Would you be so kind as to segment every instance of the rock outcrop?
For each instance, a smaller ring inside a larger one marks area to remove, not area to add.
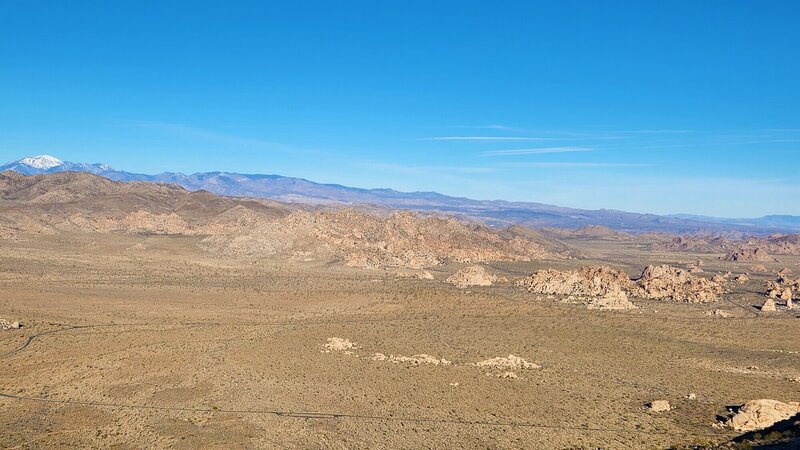
[[[800,290],[800,279],[793,279],[789,277],[790,271],[785,269],[777,274],[775,281],[768,281],[766,295],[773,304],[775,304],[775,300],[779,300],[783,302],[787,309],[793,309],[795,296]]]
[[[718,253],[726,252],[735,247],[735,243],[721,236],[678,236],[667,242],[661,242],[653,244],[653,249],[661,251],[678,252],[707,253]]]
[[[476,266],[478,265],[464,268],[456,272],[447,278],[445,281],[460,288],[464,288],[472,286],[489,286],[499,278],[487,272],[483,266]]]
[[[633,297],[653,299],[665,299],[682,302],[709,302],[716,301],[724,290],[718,283],[693,275],[689,271],[665,265],[659,266],[648,266],[636,282],[632,281],[623,271],[605,266],[591,266],[582,268],[576,271],[559,271],[551,269],[541,270],[517,283],[532,292],[542,294],[569,296],[585,296],[600,297],[620,292]]]
[[[436,366],[443,365],[448,366],[452,364],[452,362],[443,358],[437,358],[433,356],[425,354],[420,354],[411,356],[393,355],[387,355],[380,353],[375,353],[370,359],[374,361],[386,361],[398,364],[409,364],[415,366],[424,365],[432,365]]]
[[[791,234],[785,235],[777,234],[766,237],[726,236],[681,236],[674,238],[671,242],[653,244],[653,250],[684,252],[719,253],[725,253],[724,260],[733,261],[770,261],[774,259],[769,255],[800,255],[800,234]]]
[[[771,298],[766,299],[760,308],[761,312],[776,312],[777,310],[776,304],[774,300]]]
[[[440,264],[446,261],[473,263],[492,261],[525,261],[543,258],[559,258],[563,256],[551,252],[540,244],[518,236],[507,238],[484,226],[465,224],[450,218],[424,217],[408,212],[399,212],[383,218],[352,209],[320,212],[297,211],[286,217],[237,232],[211,235],[202,242],[210,250],[233,256],[261,256],[304,252],[315,258],[340,258],[353,267],[372,268],[394,267],[419,269]]]
[[[356,343],[352,342],[348,339],[340,338],[336,337],[328,338],[326,343],[323,347],[328,351],[347,351],[355,349],[358,347]]]
[[[724,283],[728,282],[728,278],[721,274],[715,274],[712,278],[711,280],[716,283],[721,285]]]
[[[656,400],[651,402],[646,405],[648,410],[655,413],[668,412],[672,409],[670,403],[666,400]]]
[[[800,412],[800,403],[796,402],[783,403],[779,401],[767,399],[760,399],[747,401],[739,410],[726,424],[738,431],[751,431],[763,429],[769,427],[778,422],[794,416]]]
[[[701,303],[717,301],[724,290],[719,284],[701,277],[696,277],[685,270],[666,265],[648,266],[643,272],[637,284],[642,288],[642,297],[654,299],[670,299],[674,301],[693,303]]]
[[[725,261],[739,262],[758,261],[769,261],[773,260],[767,252],[767,251],[760,247],[755,247],[753,248],[742,248],[730,251],[724,256],[721,259]]]
[[[511,354],[506,357],[497,357],[477,362],[475,365],[484,369],[501,370],[540,369],[541,366],[530,362],[521,357]]]
[[[5,319],[0,319],[0,331],[4,331],[8,330],[17,329],[21,328],[23,326],[17,321],[9,321]]]
[[[587,307],[590,309],[615,310],[623,310],[636,309],[637,307],[634,303],[630,302],[626,293],[620,289],[608,293],[601,297],[597,297],[590,302]]]
[[[637,292],[637,288],[624,271],[606,266],[595,265],[581,268],[576,271],[560,271],[552,269],[539,270],[531,276],[517,282],[521,286],[526,287],[529,291],[542,294],[573,296],[603,296],[613,292]]]

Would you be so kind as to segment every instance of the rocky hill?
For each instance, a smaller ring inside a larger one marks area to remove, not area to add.
[[[467,223],[444,217],[423,216],[409,212],[379,214],[351,209],[321,210],[270,201],[223,197],[204,191],[191,192],[173,184],[113,181],[89,173],[67,172],[28,176],[8,171],[0,174],[0,237],[19,238],[32,234],[52,234],[62,232],[108,232],[200,236],[202,248],[214,253],[234,257],[284,257],[296,259],[314,259],[341,260],[349,265],[369,268],[388,267],[422,268],[450,261],[464,262],[509,261],[565,257],[570,251],[565,245],[524,227],[513,227],[497,231],[479,224]]]
[[[753,236],[738,240],[734,240],[721,236],[678,236],[668,242],[655,243],[652,249],[665,251],[712,253],[722,253],[726,255],[722,258],[731,261],[772,261],[774,255],[800,255],[800,234],[775,234],[767,237]]]
[[[190,191],[205,190],[218,195],[259,198],[309,205],[337,205],[341,206],[370,205],[386,208],[432,212],[463,217],[492,226],[500,227],[518,224],[537,228],[550,227],[573,229],[595,225],[626,232],[666,232],[675,234],[694,233],[723,233],[735,230],[749,234],[767,235],[776,231],[793,232],[800,229],[800,218],[782,215],[780,220],[748,220],[736,221],[696,216],[665,216],[604,209],[592,210],[569,208],[533,202],[511,202],[500,200],[480,200],[449,196],[434,192],[401,192],[390,189],[363,189],[334,184],[323,184],[300,178],[276,175],[211,172],[189,174],[167,172],[153,175],[133,173],[114,169],[104,164],[77,163],[62,161],[51,156],[42,155],[22,159],[0,166],[0,171],[11,170],[25,174],[42,174],[75,171],[97,174],[115,181],[136,181],[177,184]],[[591,234],[601,230],[586,229]]]

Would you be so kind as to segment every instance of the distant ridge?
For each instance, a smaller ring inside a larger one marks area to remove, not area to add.
[[[693,220],[697,220],[725,224],[741,225],[761,227],[770,227],[791,229],[796,230],[800,230],[800,216],[784,215],[769,215],[758,218],[741,218],[737,219],[731,218],[720,218],[704,216],[679,214],[670,216],[672,217]]]
[[[180,173],[166,172],[155,175],[139,174],[116,170],[105,164],[92,164],[67,162],[46,154],[25,158],[0,166],[0,171],[9,170],[28,175],[73,171],[93,173],[115,181],[135,181],[173,183],[191,191],[204,190],[223,196],[267,198],[287,202],[305,204],[375,205],[387,208],[432,211],[470,218],[494,226],[506,226],[516,224],[538,227],[580,228],[589,225],[598,225],[625,232],[663,232],[677,234],[703,233],[710,234],[736,232],[760,235],[797,232],[800,228],[800,216],[769,216],[751,219],[727,219],[701,216],[679,215],[664,216],[603,209],[597,210],[576,209],[531,202],[511,202],[499,200],[479,200],[448,196],[434,192],[401,192],[391,189],[364,189],[335,184],[323,184],[304,179],[275,175],[210,172],[187,175]]]

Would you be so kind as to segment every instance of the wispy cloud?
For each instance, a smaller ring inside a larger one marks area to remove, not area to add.
[[[623,134],[686,134],[693,133],[693,130],[681,129],[641,129],[639,130],[626,130],[612,131],[612,133]]]
[[[525,132],[527,131],[514,127],[505,125],[497,124],[488,124],[486,125],[458,125],[447,127],[448,128],[466,129],[487,130],[494,130],[510,132]]]
[[[800,139],[794,138],[792,139],[772,139],[758,140],[748,141],[744,143],[746,144],[755,144],[778,143],[796,143],[800,142]]]
[[[521,137],[499,136],[444,136],[442,137],[434,137],[424,138],[424,140],[443,141],[546,141],[561,140],[564,138],[546,137]]]
[[[562,153],[583,152],[589,152],[593,149],[585,147],[565,146],[561,147],[533,148],[522,149],[500,150],[484,151],[486,152],[480,153],[484,156],[506,156],[523,155],[546,154]]]
[[[361,167],[377,170],[419,175],[426,174],[471,174],[496,172],[498,168],[488,167],[458,166],[412,166],[390,163],[368,162],[364,162],[357,165]]]
[[[511,133],[552,135],[556,137],[578,137],[608,139],[619,139],[632,136],[629,135],[664,135],[687,134],[695,133],[695,131],[687,129],[652,128],[648,129],[599,130],[576,130],[554,129],[523,128],[497,124],[491,124],[487,125],[459,126],[452,126],[448,128],[483,130],[492,130],[503,131]]]
[[[626,163],[604,162],[525,162],[527,163],[504,164],[503,167],[514,168],[613,168],[636,167],[653,167],[655,164],[643,163]]]

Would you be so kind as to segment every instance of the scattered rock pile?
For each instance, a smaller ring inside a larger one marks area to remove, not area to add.
[[[771,426],[778,422],[792,417],[800,413],[800,403],[796,402],[783,403],[779,401],[767,399],[760,399],[747,401],[739,410],[726,424],[737,431],[751,431],[763,429]]]
[[[492,376],[496,376],[497,378],[506,379],[517,379],[520,377],[514,372],[510,371],[506,371],[499,374],[497,374],[487,373],[486,375]]]
[[[588,309],[619,310],[623,310],[636,309],[637,307],[634,303],[630,302],[626,293],[620,289],[608,293],[601,297],[598,297],[592,300],[588,305]]]
[[[485,360],[475,363],[476,366],[486,369],[497,370],[515,370],[524,369],[528,370],[533,369],[541,369],[539,365],[529,362],[523,358],[511,354],[507,357],[497,357]]]
[[[783,302],[787,309],[793,309],[794,305],[793,300],[796,294],[800,292],[800,279],[792,279],[788,277],[789,271],[787,270],[778,273],[775,281],[768,281],[766,295],[768,299],[773,301],[777,299]]]
[[[434,365],[450,365],[453,363],[443,358],[438,358],[425,354],[419,354],[411,356],[393,355],[386,355],[382,353],[374,353],[370,359],[374,361],[387,361],[398,364],[402,363],[409,364],[416,366],[425,364]],[[358,344],[347,339],[335,337],[330,337],[323,346],[322,353],[341,352],[346,355],[353,355],[355,350],[359,348]]]
[[[477,367],[496,372],[486,374],[501,378],[518,378],[517,374],[511,371],[518,370],[526,370],[541,369],[541,366],[528,361],[521,357],[511,354],[506,357],[496,357],[468,365]],[[428,365],[437,366],[455,366],[453,362],[444,358],[440,358],[427,354],[417,354],[409,356],[379,353],[374,353],[368,358],[372,361],[389,362],[396,364],[406,364],[414,366]],[[335,337],[330,337],[323,346],[322,353],[340,352],[346,355],[353,355],[355,350],[359,348],[358,344],[347,339]]]
[[[637,284],[642,288],[642,295],[647,298],[658,299],[669,299],[676,301],[694,303],[701,303],[717,301],[724,289],[719,284],[707,279],[694,276],[684,270],[666,265],[647,266]]]
[[[326,350],[326,352],[335,351],[342,351],[346,352],[357,348],[357,344],[347,339],[340,338],[336,337],[332,337],[327,339],[327,343],[323,346]]]
[[[411,356],[393,355],[387,355],[380,353],[376,353],[370,358],[374,361],[387,361],[398,364],[403,363],[410,364],[416,366],[425,364],[438,366],[441,365],[450,365],[453,363],[443,358],[437,358],[433,356],[425,354],[420,354]]]
[[[488,273],[483,266],[476,266],[467,267],[456,272],[446,279],[447,282],[461,288],[465,288],[471,286],[489,286],[499,279],[495,276]]]
[[[715,274],[712,278],[711,280],[716,283],[722,285],[722,284],[727,282],[728,278],[722,274]]]
[[[728,313],[723,310],[719,309],[714,309],[716,310],[706,311],[703,315],[714,317],[724,318],[728,318],[730,316],[729,313]]]
[[[21,328],[21,324],[20,323],[16,321],[12,322],[5,319],[0,318],[0,331],[4,331],[13,329],[17,329]]]
[[[623,271],[605,266],[592,266],[573,271],[564,272],[551,269],[542,270],[517,283],[532,292],[542,294],[573,296],[600,296],[613,295],[608,299],[624,304],[616,293],[620,292],[635,297],[654,299],[668,299],[684,302],[710,302],[718,300],[719,295],[723,293],[723,288],[716,282],[692,275],[689,271],[665,265],[659,266],[648,266],[636,282],[632,281]]]
[[[656,400],[651,402],[646,405],[648,410],[655,413],[668,412],[672,409],[670,403],[666,400]]]
[[[552,269],[539,270],[531,276],[517,282],[518,285],[525,287],[532,292],[541,294],[587,296],[603,296],[615,292],[623,291],[628,292],[636,292],[637,288],[624,271],[605,266],[595,265],[582,268],[576,271],[560,271]]]
[[[511,354],[506,357],[497,357],[478,362],[473,365],[485,370],[489,371],[484,373],[489,376],[505,379],[517,379],[521,377],[514,370],[532,370],[541,369],[541,366],[530,362],[521,357]]]

